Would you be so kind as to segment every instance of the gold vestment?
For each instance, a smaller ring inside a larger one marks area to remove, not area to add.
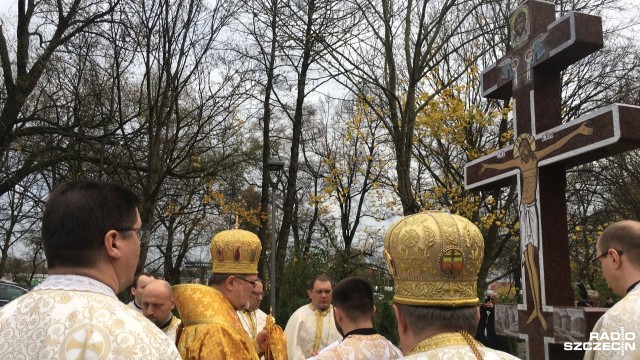
[[[233,305],[217,290],[209,286],[193,284],[186,284],[173,286],[177,306],[180,314],[183,326],[178,343],[178,349],[183,359],[218,359],[222,360],[231,359],[247,359],[258,360],[255,339],[250,339],[248,335],[243,328]]]

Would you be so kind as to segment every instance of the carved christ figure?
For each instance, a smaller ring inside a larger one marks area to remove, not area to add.
[[[547,324],[543,316],[541,308],[542,303],[541,297],[539,272],[535,260],[535,255],[539,248],[540,237],[538,232],[539,222],[536,199],[538,183],[538,162],[555,151],[560,149],[574,137],[578,135],[591,135],[594,130],[583,123],[575,130],[544,149],[536,151],[535,138],[530,134],[526,133],[519,136],[514,143],[513,152],[514,158],[503,163],[491,164],[483,163],[479,173],[481,173],[488,169],[502,170],[516,168],[520,170],[521,181],[519,214],[520,218],[520,239],[523,250],[523,258],[530,284],[530,289],[534,303],[534,308],[526,324],[530,324],[537,317],[540,321],[543,329],[547,330]]]

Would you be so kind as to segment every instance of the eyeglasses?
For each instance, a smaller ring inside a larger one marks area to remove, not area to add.
[[[251,284],[253,287],[254,289],[257,285],[257,281],[258,283],[257,279],[256,281],[251,281],[240,276],[238,276],[236,275],[235,277]]]
[[[138,239],[141,240],[147,233],[147,229],[139,227],[140,228],[130,227],[124,227],[122,228],[117,228],[113,229],[119,232],[128,231],[132,231],[136,232]]]
[[[623,255],[623,250],[614,249],[610,249],[595,257],[592,261],[594,264],[598,264],[599,260],[600,259],[606,257],[608,254],[609,256],[609,250],[615,250],[619,255]]]

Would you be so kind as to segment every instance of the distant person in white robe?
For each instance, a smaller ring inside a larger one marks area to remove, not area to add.
[[[151,274],[146,272],[143,272],[136,275],[130,289],[130,293],[133,298],[129,303],[130,307],[142,313],[142,307],[141,296],[142,292],[147,285],[156,278]]]
[[[312,303],[304,305],[295,311],[288,320],[285,331],[287,346],[288,360],[294,360],[305,359],[317,355],[319,351],[334,342],[341,340],[342,338],[336,327],[333,311],[331,304],[332,298],[332,282],[330,277],[323,274],[315,277],[309,281],[307,293]]]
[[[0,309],[0,359],[180,359],[179,353],[171,340],[159,329],[141,314],[118,300],[116,293],[125,290],[132,281],[139,257],[142,225],[137,206],[139,199],[135,194],[120,185],[88,180],[75,180],[58,186],[50,195],[45,205],[42,226],[42,239],[50,275],[33,290]]]
[[[602,273],[607,283],[614,293],[622,298],[605,313],[596,323],[590,335],[590,342],[598,342],[601,350],[587,350],[584,359],[588,360],[597,359],[615,360],[622,359],[640,359],[640,221],[624,220],[609,225],[602,233],[596,244],[596,256],[594,261],[598,263],[602,269]]]
[[[175,300],[172,289],[171,284],[164,280],[156,279],[147,284],[141,295],[141,302],[143,310],[143,315],[152,322],[176,343],[177,330],[181,323],[180,319],[173,315],[172,311],[175,307]]]
[[[385,360],[398,359],[402,357],[402,353],[399,349],[383,336],[377,333],[373,326],[373,318],[375,311],[372,286],[367,280],[357,277],[349,277],[339,282],[333,290],[333,310],[337,329],[343,337],[342,341],[334,347],[324,349],[313,359],[320,360]]]
[[[259,309],[264,293],[262,281],[258,278],[255,288],[252,290],[250,298],[250,304],[248,308],[244,310],[237,310],[238,316],[243,328],[252,339],[255,339],[259,331],[265,328],[267,314]]]
[[[515,356],[486,347],[473,338],[479,319],[479,300],[477,292],[477,280],[484,253],[484,241],[479,228],[466,218],[441,211],[428,211],[404,217],[394,223],[385,234],[383,255],[394,280],[394,291],[393,306],[396,317],[400,346],[406,359],[423,360],[442,360],[446,359],[465,360],[517,360]]]

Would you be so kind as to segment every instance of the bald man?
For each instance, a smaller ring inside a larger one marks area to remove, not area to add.
[[[175,344],[177,331],[181,321],[173,315],[172,311],[175,306],[175,300],[173,294],[171,285],[166,280],[153,280],[146,285],[141,295],[142,310],[145,317],[151,321],[163,331]]]
[[[623,220],[609,225],[602,233],[596,243],[595,256],[594,262],[601,267],[603,275],[607,283],[614,293],[623,298],[613,306],[598,320],[590,334],[590,338],[599,339],[591,342],[599,342],[602,350],[586,350],[584,360],[640,359],[640,306],[640,222],[632,220]],[[614,336],[620,340],[614,340]]]

